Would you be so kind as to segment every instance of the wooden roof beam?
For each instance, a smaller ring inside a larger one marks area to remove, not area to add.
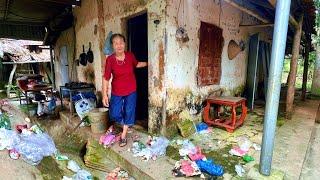
[[[55,3],[55,4],[68,5],[72,5],[81,6],[81,1],[79,0],[40,0],[42,2]],[[35,1],[39,1],[39,0],[35,0]]]
[[[295,30],[298,26],[298,23],[292,15],[290,13],[289,19],[289,23],[294,26]],[[276,0],[268,0],[271,5],[275,8],[276,6]]]
[[[254,12],[254,11],[247,8],[236,3],[231,0],[223,0],[226,2],[236,8],[254,17],[258,19],[264,23],[269,23],[269,20],[261,16],[256,12]]]

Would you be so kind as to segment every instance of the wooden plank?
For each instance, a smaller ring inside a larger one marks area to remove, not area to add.
[[[264,24],[259,24],[245,25],[239,25],[240,28],[255,28],[268,27],[272,27],[275,25],[272,23],[268,23]]]
[[[259,49],[259,35],[258,33],[251,36],[249,42],[249,55],[248,59],[247,76],[247,84],[246,82],[247,90],[247,96],[248,108],[252,110],[254,107],[255,92],[257,87],[256,81],[257,73],[257,66]]]
[[[269,23],[269,20],[263,17],[256,12],[241,5],[237,3],[232,0],[226,0],[224,1],[236,8],[254,17],[258,19],[264,23]]]

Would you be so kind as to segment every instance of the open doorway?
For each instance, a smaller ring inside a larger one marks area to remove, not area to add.
[[[128,19],[127,24],[128,50],[134,53],[135,56],[138,61],[148,62],[148,35],[147,14],[146,12],[142,14]],[[137,97],[136,118],[136,124],[140,125],[147,129],[148,127],[148,68],[140,68],[135,70],[137,82]]]

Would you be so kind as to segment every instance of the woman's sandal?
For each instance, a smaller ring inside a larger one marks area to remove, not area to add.
[[[127,142],[127,140],[125,137],[124,139],[120,138],[119,145],[121,147],[122,147],[126,146]]]
[[[112,126],[110,127],[109,128],[106,133],[106,134],[110,134],[114,132],[114,127]]]

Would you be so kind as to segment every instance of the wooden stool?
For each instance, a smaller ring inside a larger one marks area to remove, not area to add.
[[[246,99],[241,97],[221,97],[209,96],[206,101],[207,101],[206,107],[204,108],[204,112],[203,117],[205,122],[209,125],[214,125],[226,128],[227,132],[232,132],[238,127],[242,125],[247,114]],[[231,118],[224,119],[220,118],[219,113],[220,108],[217,109],[218,118],[211,118],[210,115],[210,107],[213,105],[218,105],[218,107],[223,106],[231,106]],[[241,106],[242,108],[242,112],[240,117],[237,117],[236,110],[237,106],[238,107]]]

